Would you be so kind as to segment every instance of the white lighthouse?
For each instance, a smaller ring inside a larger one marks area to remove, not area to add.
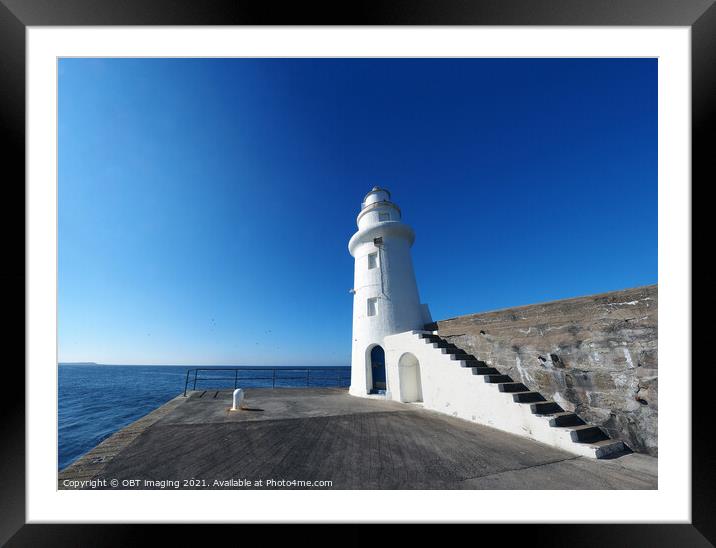
[[[364,198],[357,219],[358,230],[349,241],[348,248],[355,261],[353,316],[352,364],[350,394],[364,397],[369,394],[385,394],[390,399],[391,385],[386,381],[384,340],[386,336],[413,330],[422,330],[431,320],[427,305],[421,305],[410,252],[415,236],[411,227],[401,222],[401,212],[398,206],[392,202],[390,192],[375,186]]]

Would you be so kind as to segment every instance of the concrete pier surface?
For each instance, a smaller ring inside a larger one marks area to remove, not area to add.
[[[231,411],[232,390],[195,391],[178,397],[120,431],[59,473],[58,489],[217,489],[221,488],[282,489],[657,489],[657,458],[634,453],[599,460],[576,456],[540,443],[423,408],[419,405],[350,396],[345,389],[323,388],[248,389],[241,411]]]

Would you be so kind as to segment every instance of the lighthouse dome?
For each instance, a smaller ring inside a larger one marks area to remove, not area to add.
[[[386,189],[375,186],[366,195],[361,204],[361,209],[357,218],[357,224],[360,230],[376,224],[388,221],[399,221],[401,217],[400,210],[396,204],[392,202],[390,192]]]
[[[389,191],[381,188],[375,185],[371,190],[371,191],[367,193],[362,203],[362,207],[365,207],[374,203],[384,201],[390,201],[391,196]]]

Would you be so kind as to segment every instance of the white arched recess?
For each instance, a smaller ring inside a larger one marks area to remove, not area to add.
[[[404,353],[399,360],[398,367],[400,383],[400,400],[403,402],[423,402],[420,366],[418,359],[412,353]]]

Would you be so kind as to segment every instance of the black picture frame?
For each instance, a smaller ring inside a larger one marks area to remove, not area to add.
[[[28,26],[143,25],[462,25],[686,26],[691,28],[692,94],[692,204],[694,191],[715,180],[713,153],[709,137],[713,134],[716,106],[716,10],[713,0],[619,0],[378,0],[360,3],[320,3],[230,0],[197,1],[185,0],[0,0],[0,79],[2,86],[0,121],[8,139],[4,149],[6,213],[2,218],[6,235],[15,235],[17,223],[24,222],[25,136],[25,33]],[[710,407],[713,374],[710,362],[692,367],[692,523],[683,525],[626,525],[596,524],[574,525],[485,526],[509,541],[554,546],[713,546],[716,541],[716,455]],[[18,359],[4,365],[6,391],[0,413],[0,542],[12,546],[125,546],[148,541],[159,526],[121,525],[29,525],[25,523],[25,382],[17,364],[25,361],[24,346]],[[3,268],[2,279],[11,305],[23,301],[23,316],[14,316],[5,331],[8,347],[19,350],[19,341],[24,339],[24,297],[17,287],[25,285],[25,240],[5,238],[6,253],[16,257],[13,268]],[[173,535],[181,539],[181,546],[199,539],[210,540],[205,526],[162,526],[162,544],[171,543]],[[357,543],[373,534],[365,531],[349,532],[357,525],[347,525],[337,533],[325,535],[325,541]],[[693,322],[692,340],[707,340],[711,321]],[[272,542],[278,537],[295,538],[297,525],[272,528]],[[410,535],[423,536],[422,527],[411,527],[412,534],[400,532],[405,542]],[[712,298],[705,294],[701,301],[704,308]],[[690,365],[691,357],[685,354],[683,367]],[[700,241],[701,232],[694,230],[694,241]],[[555,508],[554,521],[559,521],[559,508]],[[18,375],[14,381],[8,380],[8,374]],[[313,534],[310,542],[322,541]]]

